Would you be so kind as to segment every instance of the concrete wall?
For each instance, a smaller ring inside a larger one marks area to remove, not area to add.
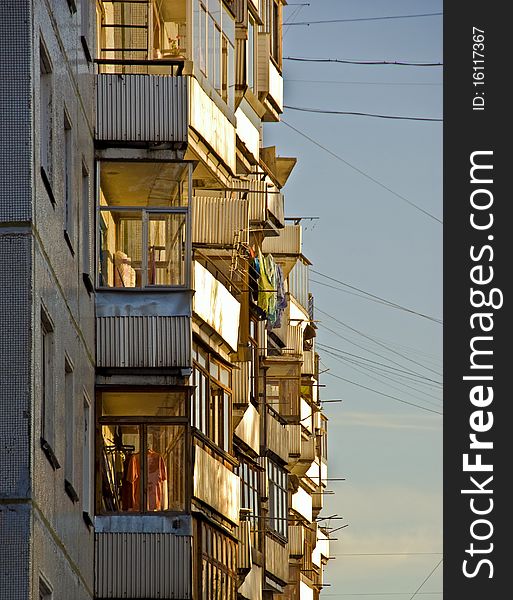
[[[55,600],[61,598],[85,599],[93,597],[93,534],[83,521],[82,468],[83,411],[84,394],[94,401],[94,305],[82,279],[83,263],[80,217],[82,213],[82,164],[89,173],[90,190],[89,201],[93,201],[94,172],[92,130],[93,116],[93,65],[87,62],[80,39],[80,2],[76,2],[78,12],[73,13],[66,0],[18,0],[14,2],[0,2],[0,159],[0,329],[0,473],[0,599],[5,600],[36,600],[41,576],[50,586]],[[53,449],[62,468],[54,470],[41,448],[41,303],[54,321],[55,443]],[[44,40],[52,64],[53,80],[53,125],[52,202],[40,175],[39,134],[39,111],[40,37]],[[80,498],[74,503],[64,490],[64,367],[65,353],[72,360],[74,369],[75,446],[73,484]],[[64,188],[64,110],[72,124],[72,197],[76,207],[70,248],[64,237],[65,215]],[[90,15],[94,16],[94,1],[90,0]],[[94,31],[91,26],[89,38],[92,45]]]

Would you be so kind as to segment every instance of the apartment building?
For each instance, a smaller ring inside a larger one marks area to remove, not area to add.
[[[23,0],[0,8],[4,60],[1,85],[2,131],[0,267],[3,320],[1,336],[3,435],[0,494],[2,599],[151,598],[209,600],[318,599],[323,586],[323,569],[329,557],[328,534],[317,523],[327,480],[327,419],[322,412],[313,300],[308,287],[309,260],[303,255],[301,223],[285,218],[283,188],[297,161],[265,146],[261,123],[278,121],[283,105],[281,46],[282,0]]]

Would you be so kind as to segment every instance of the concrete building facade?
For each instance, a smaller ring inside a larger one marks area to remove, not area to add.
[[[13,600],[157,598],[189,600],[232,600],[317,599],[323,587],[323,569],[329,557],[329,535],[317,524],[327,480],[327,420],[321,408],[313,299],[308,286],[309,260],[303,255],[301,223],[285,218],[283,188],[297,161],[263,145],[262,122],[278,121],[283,108],[281,25],[284,0],[22,0],[0,5],[3,60],[0,75],[1,140],[0,275],[2,395],[0,513],[0,597]]]

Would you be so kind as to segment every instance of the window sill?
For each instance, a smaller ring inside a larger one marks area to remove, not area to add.
[[[56,205],[56,201],[48,175],[45,170],[43,166],[41,166],[40,170],[43,183],[48,195],[54,209]]]
[[[71,482],[67,479],[65,477],[64,484],[64,488],[66,493],[73,503],[77,503],[79,501],[79,497]]]
[[[59,463],[55,454],[50,444],[42,437],[40,439],[41,447],[45,455],[53,469],[55,471],[61,467],[60,463]]]

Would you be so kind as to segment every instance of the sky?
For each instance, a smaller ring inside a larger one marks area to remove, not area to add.
[[[299,161],[285,188],[287,215],[318,218],[304,220],[303,251],[313,263],[311,288],[315,296],[318,352],[322,355],[321,398],[342,401],[323,404],[329,420],[329,477],[346,479],[329,482],[322,515],[343,517],[326,523],[333,528],[348,525],[333,534],[330,561],[321,598],[389,600],[442,597],[442,564],[437,567],[415,596],[415,592],[442,559],[442,391],[442,123],[313,113],[285,109],[281,123],[265,124],[265,145],[276,145],[280,156],[296,156]],[[442,119],[442,67],[317,63],[283,60],[285,105],[293,107]],[[284,57],[333,58],[348,60],[442,63],[442,16],[284,26]],[[284,10],[284,23],[442,12],[442,0],[304,0],[291,0]],[[365,298],[355,287],[431,318],[391,307]],[[305,138],[305,134],[339,158]]]

